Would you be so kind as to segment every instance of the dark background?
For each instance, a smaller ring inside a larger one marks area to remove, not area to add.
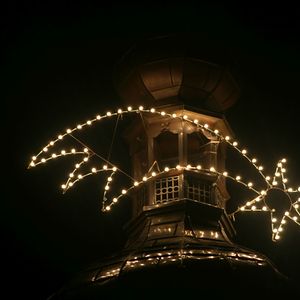
[[[3,56],[1,80],[5,111],[2,128],[2,146],[3,184],[1,202],[1,247],[5,285],[12,295],[21,294],[32,299],[44,299],[58,288],[73,273],[92,261],[109,254],[120,247],[125,239],[121,228],[128,218],[128,206],[126,201],[108,215],[101,214],[99,207],[99,182],[91,180],[62,196],[58,187],[66,176],[65,164],[59,161],[27,172],[26,168],[30,157],[62,129],[94,115],[119,106],[119,99],[113,84],[113,72],[115,64],[132,45],[146,38],[170,34],[193,34],[199,45],[215,40],[226,48],[230,57],[229,67],[241,86],[242,94],[239,102],[227,112],[227,118],[239,141],[260,159],[271,175],[277,161],[284,156],[288,158],[288,176],[292,186],[300,185],[299,103],[300,31],[298,10],[290,4],[266,6],[257,4],[238,6],[233,4],[219,5],[201,4],[197,1],[182,5],[172,3],[143,5],[129,4],[92,5],[87,3],[55,2],[9,1],[1,11],[1,33]],[[295,280],[299,279],[300,229],[290,222],[287,227],[287,233],[278,244],[272,243],[263,228],[270,225],[261,216],[250,216],[238,219],[241,242],[268,255],[283,272]],[[104,133],[100,130],[95,137],[101,140]]]

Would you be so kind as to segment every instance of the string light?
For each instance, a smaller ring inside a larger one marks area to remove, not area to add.
[[[60,134],[54,139],[44,146],[40,152],[32,157],[29,163],[28,168],[36,167],[37,165],[48,162],[49,160],[68,155],[84,155],[83,161],[75,166],[75,170],[69,174],[68,183],[63,184],[65,190],[74,185],[74,183],[92,174],[96,174],[100,171],[105,171],[116,172],[118,168],[105,165],[100,169],[93,167],[90,173],[82,174],[77,175],[77,179],[73,181],[74,175],[83,163],[87,163],[91,154],[90,150],[86,148],[82,151],[78,151],[74,147],[71,151],[61,150],[60,154],[52,152],[47,156],[45,156],[55,144],[62,141],[65,137],[69,136],[78,130],[84,130],[84,128],[91,127],[96,122],[106,118],[135,112],[142,113],[150,113],[159,115],[164,117],[177,118],[183,120],[192,124],[198,128],[206,131],[212,135],[216,136],[219,140],[223,140],[245,157],[264,179],[266,186],[263,193],[256,190],[251,182],[246,183],[241,181],[241,176],[231,177],[226,171],[221,174],[213,167],[204,170],[200,165],[196,166],[178,166],[174,168],[166,167],[163,172],[168,172],[172,170],[191,170],[197,172],[201,171],[228,178],[246,187],[256,193],[258,197],[250,201],[250,206],[241,206],[234,214],[239,211],[253,210],[252,202],[263,200],[261,201],[264,205],[261,207],[255,207],[255,211],[266,211],[271,212],[271,215],[275,213],[275,210],[267,205],[264,200],[269,191],[276,188],[281,190],[291,198],[290,194],[300,192],[300,186],[296,189],[285,187],[288,181],[285,177],[286,169],[284,166],[287,160],[284,158],[279,161],[273,179],[269,176],[265,176],[262,172],[264,168],[262,165],[256,166],[257,158],[249,158],[247,149],[239,149],[237,141],[231,141],[231,137],[227,136],[223,137],[218,128],[212,128],[207,124],[201,124],[198,119],[190,119],[188,114],[183,115],[161,111],[151,108],[150,110],[146,109],[142,106],[139,106],[138,109],[134,109],[129,105],[126,110],[119,109],[115,112],[108,111],[105,115],[96,115],[95,118],[90,119],[84,123],[80,123],[73,128],[68,128],[65,132]],[[300,196],[297,201],[291,203],[289,214],[285,215],[280,222],[281,226],[286,222],[284,218],[288,218],[300,225],[298,218],[295,214],[299,214],[299,206]],[[154,177],[159,176],[161,172],[156,173],[152,171],[151,176],[144,175],[141,182],[135,180],[133,186],[134,188]],[[273,235],[273,241],[280,238],[278,234],[279,226],[275,235]],[[102,207],[106,211],[110,210],[110,205]],[[110,179],[106,182],[110,183],[112,180]],[[126,189],[126,193],[130,191],[130,189]],[[112,174],[107,178],[112,178]],[[79,179],[78,175],[82,175]],[[115,204],[115,201],[110,202]]]

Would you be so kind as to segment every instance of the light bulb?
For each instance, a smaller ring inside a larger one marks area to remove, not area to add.
[[[88,157],[84,157],[83,161],[86,162],[88,161]]]
[[[288,192],[293,192],[293,189],[292,188],[288,188]]]
[[[287,159],[286,161],[286,158],[284,158],[280,161],[283,163],[286,163]]]
[[[281,228],[280,226],[278,229],[279,232],[282,232],[283,230],[282,226]]]
[[[197,170],[201,170],[202,166],[201,168],[201,165],[197,165],[196,169],[197,167]]]
[[[163,111],[161,113],[162,116],[165,116],[166,113]]]
[[[96,117],[97,120],[100,120],[101,118],[100,114],[99,116],[98,114]]]
[[[122,191],[122,194],[126,194],[127,192],[124,188]]]
[[[156,112],[155,111],[155,108],[151,108],[150,111],[152,113]]]
[[[66,187],[65,183],[64,185],[63,183],[61,186],[62,189],[65,189]]]
[[[30,166],[34,167],[35,165],[36,164],[32,161],[30,164]]]
[[[208,124],[204,124],[204,128],[208,129],[209,127],[209,125]]]
[[[64,155],[66,154],[66,151],[65,150],[61,150],[61,154]]]
[[[286,172],[286,168],[281,168],[281,172],[284,173]]]
[[[113,198],[113,202],[116,203],[118,202],[118,199],[117,198]]]
[[[79,168],[80,166],[81,165],[77,163],[75,166],[75,168]]]
[[[226,176],[224,177],[228,176],[228,172],[223,172],[223,176]]]
[[[282,163],[280,161],[277,165],[278,167],[282,167]]]
[[[32,160],[34,161],[38,158],[36,156],[32,156]]]
[[[252,203],[248,201],[246,204],[246,206],[250,206],[251,204]]]
[[[128,111],[132,111],[132,107],[130,105],[127,109]]]
[[[270,176],[266,176],[266,180],[270,180],[271,179]]]
[[[266,211],[267,209],[266,205],[265,207],[264,205],[262,208],[263,211]]]
[[[78,124],[80,125],[77,125],[77,129],[80,129],[78,130],[82,129],[82,125]]]
[[[297,216],[294,216],[293,219],[295,221],[297,221],[298,217],[297,219]]]
[[[198,124],[199,121],[196,119],[195,118],[193,122],[196,124]]]
[[[97,171],[95,167],[94,167],[91,169],[92,173],[96,173],[96,171]]]
[[[46,161],[45,157],[44,159],[43,157],[41,160],[42,163],[45,163]]]
[[[85,123],[87,123],[87,125],[91,125],[93,123],[89,120]]]
[[[79,173],[77,177],[79,178],[77,179],[79,179],[83,178],[82,177],[81,173],[80,175]]]
[[[256,157],[255,159],[254,157],[252,160],[252,163],[256,163],[257,161]]]
[[[252,181],[251,183],[250,181],[248,184],[248,187],[252,187],[253,185]]]
[[[52,141],[49,143],[52,147],[54,144],[54,142]]]
[[[107,170],[107,165],[103,165],[103,169],[106,170]]]
[[[177,116],[176,113],[173,113],[172,116],[174,118],[178,117]]]
[[[254,210],[252,211],[256,210],[256,206],[253,205],[251,208],[251,210]]]
[[[143,181],[147,181],[148,179],[145,175],[142,179]]]
[[[52,156],[52,158],[56,158],[58,156],[54,153],[50,156]]]
[[[47,152],[48,150],[47,146],[46,148],[45,146],[43,149],[44,152]]]
[[[109,191],[109,186],[107,184],[105,187],[106,192],[108,189]]]
[[[166,172],[170,171],[169,170],[169,167],[165,167],[164,170]]]
[[[236,180],[238,181],[241,180],[241,176],[236,176]]]
[[[258,169],[258,170],[262,171],[260,170],[263,170],[263,166],[259,166]]]
[[[64,136],[60,135],[59,134],[58,139],[62,139],[63,137]]]
[[[118,111],[118,114],[120,114],[122,113],[122,109],[118,109],[117,113]]]
[[[240,208],[241,211],[244,211],[245,209],[244,205],[243,207]]]
[[[213,172],[215,172],[215,168],[214,167],[210,167],[210,171]]]
[[[73,186],[73,182],[69,182],[68,186],[69,185],[71,188]]]
[[[293,206],[297,209],[300,207],[298,206],[300,205],[296,204]]]
[[[235,148],[238,144],[235,140],[232,145],[233,145]]]
[[[277,218],[272,218],[272,222],[275,223],[277,222]]]
[[[114,166],[112,169],[115,173],[117,171],[117,167]]]
[[[109,117],[112,115],[110,111],[109,111],[105,114]]]
[[[266,195],[268,193],[264,190],[261,190],[260,194],[262,195]]]
[[[275,174],[276,177],[279,177],[280,175],[279,171],[278,173],[277,171]]]
[[[242,154],[246,154],[247,152],[246,148],[245,150],[244,148],[242,151]]]
[[[285,216],[289,216],[289,212],[287,210],[284,214]]]
[[[72,174],[71,172],[69,175],[70,178],[73,178],[74,176],[73,172]]]
[[[111,207],[110,206],[106,206],[105,210],[110,211],[111,209]]]
[[[219,130],[217,129],[215,129],[214,132],[215,134],[219,134]]]
[[[230,139],[229,135],[228,137],[227,135],[225,138],[226,141],[229,141]]]
[[[190,168],[191,170],[191,165],[189,163],[186,168],[189,170]]]
[[[156,176],[156,172],[152,172],[151,174],[154,178]]]
[[[275,181],[273,181],[272,184],[273,186],[277,186],[275,185],[279,184]]]
[[[88,148],[84,148],[83,150],[86,154],[88,152]]]
[[[75,148],[71,149],[71,153],[75,153],[77,151],[74,149]]]
[[[112,177],[108,177],[107,179],[109,183],[110,182],[112,181]]]
[[[275,233],[278,231],[277,228],[274,228],[273,231]]]
[[[143,106],[139,106],[139,110],[141,111],[145,108]]]
[[[184,120],[188,119],[188,116],[187,115],[183,115],[183,119],[186,119]]]
[[[275,237],[276,240],[279,240],[280,238],[281,237],[277,234]]]
[[[139,182],[135,181],[134,184],[134,186],[138,186],[139,184]]]

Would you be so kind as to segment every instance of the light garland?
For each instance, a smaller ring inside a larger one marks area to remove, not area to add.
[[[234,140],[229,136],[223,136],[217,128],[212,128],[207,124],[201,124],[198,119],[190,119],[186,114],[179,114],[156,110],[155,108],[147,109],[140,105],[136,110],[130,106],[125,110],[119,109],[115,112],[108,111],[103,115],[97,115],[93,118],[68,129],[64,132],[59,134],[39,151],[37,155],[33,156],[28,166],[30,168],[43,164],[53,159],[68,155],[85,155],[82,161],[76,164],[74,170],[69,174],[69,178],[62,186],[64,193],[71,187],[82,179],[94,174],[105,171],[110,172],[104,187],[102,206],[102,211],[109,211],[112,205],[118,203],[118,200],[132,190],[157,176],[162,175],[178,168],[196,172],[205,172],[228,178],[247,188],[255,193],[256,197],[237,209],[232,215],[234,215],[238,212],[243,211],[256,211],[270,212],[272,228],[272,240],[278,240],[288,217],[299,225],[298,217],[300,217],[299,211],[300,199],[292,201],[290,193],[300,193],[300,186],[297,190],[286,187],[287,179],[284,175],[286,168],[282,167],[287,160],[283,159],[278,163],[272,182],[270,176],[265,176],[263,172],[264,167],[258,163],[258,159],[254,157],[250,157],[247,150],[238,146],[238,142]],[[134,113],[143,114],[154,114],[173,119],[178,119],[191,124],[201,130],[206,132],[229,145],[234,149],[252,165],[258,172],[266,184],[266,188],[260,192],[254,188],[252,182],[247,183],[242,181],[241,176],[231,176],[226,172],[220,173],[212,167],[208,169],[202,169],[201,166],[179,166],[171,168],[167,167],[162,171],[157,173],[152,172],[150,176],[144,175],[140,181],[134,180],[132,186],[126,189],[122,189],[120,195],[109,201],[106,196],[109,189],[113,177],[118,170],[126,175],[126,173],[109,162],[109,167],[106,165],[101,168],[92,167],[90,172],[82,174],[77,174],[78,169],[91,158],[90,157],[96,153],[88,148],[84,148],[83,151],[79,151],[74,148],[71,151],[61,150],[59,154],[53,153],[48,156],[42,158],[43,154],[48,153],[51,148],[59,142],[63,141],[68,136],[73,137],[74,132],[83,130],[102,120]],[[269,191],[275,189],[279,189],[287,195],[291,202],[290,209],[284,213],[277,227],[274,223],[278,224],[274,217],[275,209],[266,205],[265,198]],[[277,187],[279,178],[282,184],[282,188]],[[260,207],[262,202],[264,205]]]

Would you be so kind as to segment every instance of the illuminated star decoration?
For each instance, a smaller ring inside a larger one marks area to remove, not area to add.
[[[260,211],[265,212],[270,212],[271,221],[272,227],[272,240],[274,241],[279,240],[284,229],[286,223],[286,219],[290,219],[297,224],[300,225],[300,215],[299,211],[300,201],[300,197],[293,200],[293,194],[297,194],[300,196],[300,187],[298,189],[294,189],[290,187],[287,187],[288,180],[285,175],[286,173],[286,166],[285,168],[286,158],[280,160],[277,164],[275,172],[273,178],[266,176],[267,184],[268,185],[267,189],[260,191],[256,198],[247,202],[236,210],[233,215],[241,211],[256,212]],[[286,196],[287,201],[287,209],[279,211],[271,204],[266,202],[267,196],[273,191],[277,191],[282,193],[281,197],[282,196]]]
[[[270,177],[263,174],[263,165],[257,165],[257,158],[249,158],[247,149],[239,149],[237,141],[232,141],[231,137],[222,135],[217,128],[210,128],[208,124],[202,124],[196,119],[190,119],[183,111],[179,114],[156,110],[155,108],[147,109],[140,105],[136,110],[129,106],[126,110],[119,109],[115,112],[108,111],[105,115],[98,115],[78,125],[71,129],[69,128],[49,142],[37,155],[33,156],[27,168],[34,167],[60,157],[64,157],[70,155],[76,155],[84,157],[75,164],[74,168],[70,171],[67,180],[61,186],[63,193],[67,191],[77,183],[88,176],[103,173],[108,173],[103,190],[102,205],[102,211],[110,211],[112,206],[118,203],[119,199],[126,195],[131,191],[150,181],[155,179],[160,176],[176,170],[186,170],[197,173],[204,173],[229,179],[255,193],[257,197],[247,202],[230,215],[234,216],[236,213],[244,211],[267,212],[270,213],[272,228],[272,237],[273,241],[278,240],[288,217],[300,226],[299,218],[299,213],[300,197],[296,200],[292,200],[292,195],[297,193],[300,195],[300,188],[294,189],[286,187],[287,180],[284,174],[287,170],[284,167],[285,159],[282,159],[277,165],[274,177],[270,184]],[[212,166],[206,169],[200,165],[172,166],[173,167],[165,166],[162,171],[154,171],[150,170],[139,179],[134,179],[130,175],[107,159],[97,153],[74,135],[77,131],[81,131],[92,126],[99,121],[106,120],[116,116],[116,128],[119,118],[131,114],[139,114],[142,118],[142,114],[154,114],[159,115],[164,118],[177,119],[192,124],[200,132],[207,132],[221,142],[225,142],[235,150],[252,165],[263,179],[266,184],[266,188],[261,191],[257,190],[252,182],[245,183],[240,175],[234,176],[225,171],[221,173]],[[278,211],[270,204],[266,203],[266,198],[272,190],[281,191],[289,200],[289,208],[280,216],[276,218]],[[132,181],[131,185],[126,188],[122,188],[118,195],[108,199],[108,194],[114,177],[117,173],[125,176]],[[77,150],[73,148],[69,151],[63,149],[56,153],[48,153],[53,149],[67,137],[70,137],[76,143],[76,147],[80,146],[83,150]],[[101,161],[101,165],[90,166],[91,158],[95,158]],[[89,171],[78,173],[83,166],[90,167]]]

